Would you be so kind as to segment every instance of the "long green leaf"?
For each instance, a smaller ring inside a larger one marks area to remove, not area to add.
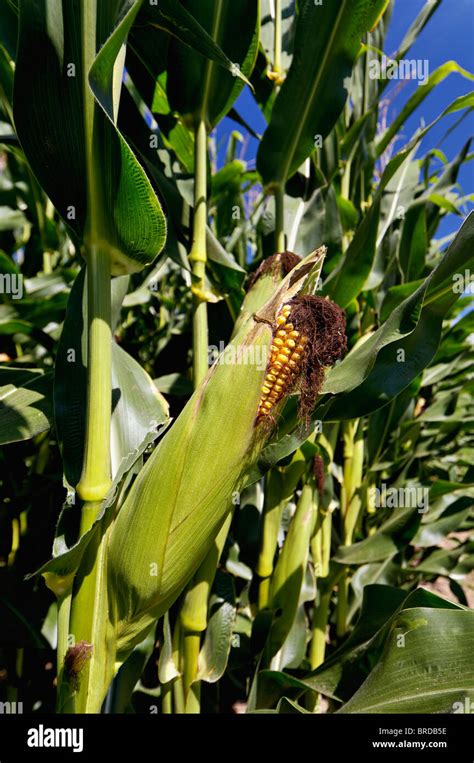
[[[420,607],[403,611],[393,622],[379,663],[360,688],[339,712],[346,713],[445,713],[462,712],[467,698],[474,700],[474,671],[472,657],[474,645],[474,612],[425,608]]]
[[[295,33],[294,56],[287,76],[276,99],[269,124],[264,134],[257,156],[257,166],[265,185],[284,184],[314,150],[316,134],[324,139],[333,127],[347,99],[346,81],[350,76],[353,64],[358,53],[362,36],[373,26],[386,6],[386,0],[342,0],[338,3],[326,3],[316,5],[313,0],[301,0]]]
[[[65,221],[79,237],[84,236],[88,204],[87,193],[94,193],[94,202],[89,198],[89,207],[94,210],[94,242],[109,251],[115,273],[134,272],[152,261],[163,246],[166,228],[164,216],[159,203],[143,170],[113,121],[117,109],[123,59],[119,51],[142,0],[127,0],[125,16],[122,0],[112,0],[96,14],[94,3],[86,14],[88,30],[82,30],[85,0],[72,0],[68,3],[52,0],[48,3],[20,0],[18,51],[14,87],[14,113],[17,132],[28,161],[41,185]],[[105,41],[98,62],[103,102],[92,106],[93,122],[85,120],[86,107],[91,111],[91,93],[88,86],[88,72],[84,69],[83,34],[89,47],[94,45],[93,56]],[[93,157],[86,158],[91,150],[93,141]]]
[[[232,74],[174,38],[170,44],[168,66],[167,92],[171,108],[192,122],[203,120],[212,128],[231,108],[244,84],[241,78],[236,79],[237,69],[233,68]],[[259,7],[257,0],[242,0],[238,3],[228,0],[181,0],[182,4],[247,78],[253,69],[258,47]]]
[[[29,439],[49,429],[53,418],[50,398],[52,390],[52,383],[51,374],[34,376],[25,383],[13,380],[17,374],[12,370],[12,381],[0,387],[0,445]]]
[[[376,145],[376,152],[379,157],[383,152],[409,117],[438,84],[444,80],[450,73],[458,73],[470,80],[474,80],[474,75],[470,73],[461,67],[454,61],[448,61],[442,65],[430,75],[426,84],[420,85],[387,129],[381,136]]]

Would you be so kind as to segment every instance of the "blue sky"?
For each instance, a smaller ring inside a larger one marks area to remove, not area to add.
[[[448,60],[455,60],[460,66],[474,73],[474,0],[444,0],[434,14],[406,57],[428,60],[430,73]],[[423,120],[427,124],[435,118],[457,97],[471,90],[473,83],[454,72],[436,87],[405,125],[402,134],[407,140]],[[432,147],[440,148],[450,161],[457,154],[468,138],[474,134],[474,118],[472,114],[468,117],[452,132],[444,138],[446,131],[461,116],[459,112],[445,118],[433,128],[423,140],[418,155],[422,155]],[[395,6],[385,45],[385,51],[388,56],[395,51],[413,20],[424,5],[426,0],[395,0]],[[236,108],[259,134],[265,129],[265,121],[247,87],[237,101]],[[465,194],[474,192],[474,162],[470,161],[462,167],[458,178]],[[219,150],[218,154],[219,164],[223,161],[226,139],[230,130],[242,128],[226,118],[219,129],[218,136]],[[398,97],[394,99],[389,116],[397,113],[418,85],[414,82],[407,82]],[[445,236],[459,227],[461,219],[453,215],[447,215],[438,230],[437,237]],[[244,157],[248,162],[255,158],[258,142],[250,136]],[[405,141],[401,140],[396,147],[401,147]]]
[[[433,71],[446,61],[453,60],[472,73],[474,69],[474,5],[472,0],[443,0],[406,57],[429,60],[429,72]],[[405,124],[403,133],[407,138],[416,130],[422,117],[427,124],[437,117],[455,98],[472,90],[473,82],[455,73],[450,75],[433,90],[416,112]],[[474,134],[474,118],[471,114],[443,140],[446,131],[460,116],[459,112],[442,119],[429,133],[422,142],[418,155],[433,147],[439,147],[450,160],[457,154],[468,138]],[[394,52],[412,21],[424,5],[425,0],[396,0],[395,7],[386,41],[386,53]],[[458,180],[465,193],[474,193],[474,163],[470,161],[462,166]],[[448,215],[438,230],[438,237],[459,228],[460,219],[453,215]],[[403,103],[416,88],[417,83],[407,83],[400,98]],[[399,111],[396,100],[393,106]],[[470,151],[474,151],[472,144]]]

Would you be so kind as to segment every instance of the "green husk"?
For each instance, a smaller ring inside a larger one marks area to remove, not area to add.
[[[108,548],[108,573],[111,615],[116,625],[118,655],[121,660],[141,638],[154,621],[168,609],[189,581],[209,551],[232,505],[233,494],[245,484],[246,474],[255,461],[269,434],[267,426],[256,426],[255,421],[272,335],[272,323],[282,304],[313,282],[314,271],[320,272],[324,251],[319,250],[310,255],[287,276],[278,290],[255,317],[251,316],[244,324],[240,332],[209,371],[170,430],[165,435],[132,486],[114,522]]]
[[[289,252],[274,254],[263,261],[258,269],[254,274],[248,286],[246,295],[243,302],[233,330],[233,337],[237,335],[244,323],[268,301],[282,282],[283,278],[288,274],[299,258],[295,255]]]

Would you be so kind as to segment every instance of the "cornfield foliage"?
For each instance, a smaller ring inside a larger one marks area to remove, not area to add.
[[[1,366],[0,700],[24,702],[29,711],[88,712],[450,713],[474,695],[474,603],[472,333],[469,287],[474,265],[474,219],[457,174],[472,157],[469,140],[450,162],[439,148],[423,152],[422,140],[436,124],[472,116],[472,75],[450,59],[403,101],[390,124],[382,118],[391,84],[384,62],[384,40],[394,7],[388,0],[273,0],[66,0],[0,0],[0,304]],[[431,92],[448,76],[461,78],[467,91],[411,136],[400,133]],[[391,60],[400,66],[440,3],[428,0]],[[266,123],[261,135],[235,104],[244,87]],[[437,230],[448,213],[461,221],[458,233],[440,239]],[[251,136],[259,141],[255,163],[244,161],[241,146]]]

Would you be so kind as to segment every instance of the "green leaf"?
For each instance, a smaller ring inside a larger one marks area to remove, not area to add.
[[[309,712],[295,702],[291,700],[286,697],[282,697],[277,706],[276,711],[279,714],[308,714]]]
[[[167,92],[171,108],[179,113],[192,124],[203,119],[211,129],[230,110],[244,84],[241,78],[237,76],[236,63],[245,77],[249,77],[254,65],[258,46],[259,12],[259,3],[254,0],[242,0],[238,3],[228,0],[217,0],[213,3],[208,0],[181,0],[183,6],[197,21],[233,62],[231,73],[176,39],[172,39],[170,43],[168,65]]]
[[[454,203],[450,201],[450,200],[435,193],[431,193],[428,197],[428,200],[440,208],[458,216],[462,214],[461,213]]]
[[[405,35],[399,47],[393,57],[396,61],[404,56],[416,41],[421,32],[441,3],[441,0],[426,0],[426,1]]]
[[[399,262],[407,281],[412,281],[419,277],[423,271],[425,263],[425,259],[428,249],[428,237],[426,208],[423,206],[414,206],[408,210],[403,223],[402,233],[400,241],[399,252]]]
[[[314,150],[316,136],[326,137],[333,127],[347,100],[346,80],[350,77],[353,64],[359,51],[362,35],[373,26],[386,6],[385,0],[342,0],[338,3],[326,3],[317,6],[312,0],[302,0],[299,5],[295,36],[293,61],[273,107],[270,122],[262,138],[257,157],[257,167],[265,185],[281,185],[294,174],[303,162]]]
[[[395,508],[389,519],[384,522],[374,534],[357,543],[347,546],[340,546],[332,559],[343,564],[361,564],[372,562],[381,561],[395,554],[406,546],[411,541],[417,530],[421,520],[421,516],[417,507],[410,507],[405,509]]]
[[[193,391],[193,386],[191,380],[177,373],[172,373],[153,380],[156,387],[161,393],[170,395],[187,397],[191,395]]]
[[[270,582],[269,606],[275,613],[265,652],[267,659],[273,657],[283,645],[291,629],[297,610],[309,552],[309,544],[314,525],[313,504],[313,490],[307,483],[303,488],[292,520]]]
[[[448,61],[439,67],[430,75],[426,84],[418,86],[414,93],[409,99],[398,115],[394,119],[387,130],[383,133],[376,144],[376,153],[378,157],[383,153],[389,144],[409,117],[438,84],[444,80],[448,75],[455,72],[470,80],[474,80],[474,76],[460,66],[454,61]]]
[[[86,12],[86,2],[78,0],[65,4],[55,0],[50,4],[33,4],[27,0],[20,1],[18,50],[14,86],[14,111],[17,133],[28,161],[42,187],[66,222],[81,239],[85,236],[86,226],[92,226],[93,243],[109,253],[114,273],[135,272],[153,260],[163,246],[166,232],[165,219],[157,198],[143,170],[114,123],[117,110],[124,56],[119,53],[142,0],[126,0],[125,15],[122,0],[110,0],[103,13]],[[91,82],[100,101],[99,106],[88,87],[88,71],[83,66],[91,64],[101,45],[101,50],[91,73]]]
[[[122,714],[130,711],[132,694],[145,668],[146,664],[152,655],[155,645],[154,633],[149,633],[142,643],[136,646],[127,660],[120,668],[111,685],[105,703],[104,713]]]
[[[472,510],[472,498],[466,497],[462,497],[452,503],[441,516],[434,521],[430,521],[429,513],[426,518],[427,522],[422,524],[411,542],[416,546],[426,547],[435,545],[441,541],[451,532],[457,530],[470,515]]]
[[[38,375],[30,373],[33,378],[29,379],[24,383],[21,378],[22,373],[11,370],[12,380],[0,388],[0,445],[30,439],[36,435],[49,429],[53,418],[52,403],[52,374]]]
[[[262,670],[256,675],[256,685],[255,696],[249,704],[248,712],[256,712],[277,706],[280,699],[284,696],[287,698],[296,699],[304,693],[313,690],[306,683],[282,671]]]
[[[388,289],[381,307],[380,310],[380,318],[381,322],[385,322],[393,311],[398,306],[408,297],[416,291],[419,286],[423,283],[423,278],[415,281],[394,286]]]
[[[422,284],[393,311],[381,328],[356,346],[339,365],[330,370],[326,378],[323,392],[346,393],[331,404],[330,418],[351,418],[376,410],[406,387],[428,364],[435,355],[439,343],[443,318],[459,296],[454,289],[453,277],[457,273],[473,267],[472,244],[474,240],[474,214],[471,214],[464,223],[442,260]]]
[[[209,683],[215,683],[222,677],[225,671],[232,643],[232,637],[236,614],[235,592],[233,579],[230,575],[218,570],[215,579],[208,606],[209,615],[204,642],[199,657],[199,672],[196,680],[203,680]]]
[[[472,572],[474,557],[474,543],[469,543],[453,549],[437,549],[423,559],[415,569],[416,573],[424,577],[426,574],[439,575],[449,577],[455,580],[459,580]]]
[[[0,206],[0,232],[12,230],[19,228],[23,228],[29,225],[28,221],[24,214],[19,210],[13,209],[7,206]]]
[[[303,679],[306,684],[320,690],[326,695],[340,699],[346,699],[351,696],[366,676],[376,660],[371,656],[380,646],[380,639],[375,638],[386,623],[402,606],[407,593],[388,585],[370,584],[363,587],[361,608],[357,623],[345,642],[318,668]]]
[[[168,32],[181,42],[228,71],[232,76],[240,78],[243,82],[249,84],[244,72],[240,71],[221,48],[193,15],[193,8],[187,9],[185,3],[174,0],[161,0],[155,5],[150,4],[144,8],[144,17],[153,25]]]
[[[375,256],[380,209],[380,198],[377,198],[356,232],[347,250],[342,264],[333,277],[327,280],[324,285],[324,292],[330,294],[332,300],[345,309],[358,295],[363,287],[370,273]]]
[[[163,618],[163,645],[160,653],[158,665],[158,672],[160,683],[165,684],[173,680],[180,675],[179,671],[176,666],[173,657],[173,653],[172,634],[169,615],[168,611]]]
[[[474,671],[472,657],[474,645],[474,612],[417,607],[404,611],[392,622],[380,660],[361,687],[339,712],[344,713],[448,713],[459,712],[466,698],[474,699]]]
[[[386,640],[399,616],[403,616],[405,612],[413,612],[415,608],[463,611],[462,607],[420,588],[407,595],[405,591],[386,585],[368,585],[364,588],[362,605],[359,619],[345,643],[338,649],[318,668],[303,679],[304,683],[313,690],[344,701],[350,699],[372,672],[380,672],[378,665]],[[403,657],[404,652],[400,651],[399,656]]]

